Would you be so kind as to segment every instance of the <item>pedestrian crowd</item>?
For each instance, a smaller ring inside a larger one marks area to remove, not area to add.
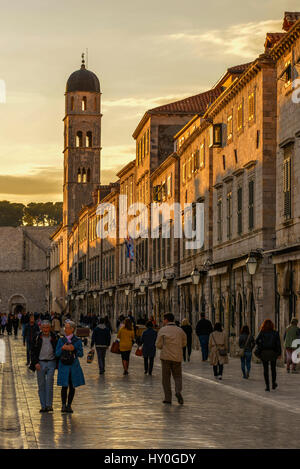
[[[110,346],[112,351],[121,355],[124,376],[129,374],[130,355],[134,344],[137,344],[136,354],[144,358],[144,374],[151,376],[153,371],[156,349],[160,350],[164,404],[172,404],[171,376],[174,378],[175,394],[179,404],[183,405],[182,386],[182,361],[189,361],[192,353],[193,329],[188,319],[184,318],[180,324],[171,313],[164,314],[163,325],[159,329],[153,316],[148,319],[140,316],[137,323],[144,329],[141,334],[132,313],[119,316],[117,323],[117,338],[111,345],[113,330],[108,317],[101,317],[91,313],[80,316],[80,326],[88,328],[92,331],[90,351],[87,360],[89,364],[92,360],[95,352],[98,360],[99,374],[105,374],[106,353]],[[76,326],[68,313],[64,318],[56,313],[35,314],[22,312],[18,314],[0,314],[1,334],[18,335],[18,330],[21,329],[24,347],[26,346],[26,363],[37,375],[38,390],[41,407],[40,412],[53,412],[53,387],[55,370],[58,370],[57,385],[61,387],[62,412],[73,413],[72,404],[76,388],[85,384],[85,381],[79,358],[83,357],[83,347],[81,337],[75,336]],[[276,379],[276,364],[282,353],[281,340],[271,320],[266,319],[261,326],[259,333],[255,339],[246,323],[241,329],[238,341],[238,354],[241,365],[242,379],[249,379],[253,354],[262,362],[266,391],[270,391],[269,367],[271,371],[271,382],[273,391],[278,387]],[[216,380],[222,380],[225,364],[228,364],[228,339],[219,321],[213,324],[202,314],[196,326],[195,332],[199,340],[203,362],[210,361]],[[286,354],[286,371],[296,373],[294,354],[300,343],[300,331],[297,318],[293,318],[283,337]]]

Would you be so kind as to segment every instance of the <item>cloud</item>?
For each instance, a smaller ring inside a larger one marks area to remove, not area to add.
[[[112,100],[103,101],[103,107],[106,108],[124,107],[127,108],[144,108],[145,110],[149,109],[183,99],[190,95],[187,93],[181,94],[146,98],[131,97]],[[199,93],[202,91],[200,89]]]
[[[28,174],[18,175],[0,175],[0,190],[2,197],[4,194],[11,195],[24,195],[26,196],[31,195],[33,196],[46,194],[50,196],[62,192],[62,171],[52,167],[37,167],[35,170]]]
[[[254,58],[257,54],[262,52],[266,33],[269,32],[277,32],[282,30],[282,20],[267,20],[269,21],[251,22],[237,25],[233,25],[225,29],[217,29],[211,30],[198,34],[191,32],[182,32],[165,36],[168,40],[175,43],[178,48],[178,44],[185,44],[187,52],[195,54],[198,56],[208,56],[212,55],[215,59],[217,55],[233,55],[245,59],[249,59]]]

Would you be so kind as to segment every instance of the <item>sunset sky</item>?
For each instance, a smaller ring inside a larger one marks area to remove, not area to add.
[[[280,31],[284,11],[297,11],[300,7],[299,0],[250,0],[246,3],[236,0],[216,0],[209,2],[201,0],[154,0],[150,2],[133,0],[51,0],[16,0],[12,2],[2,2],[0,21],[0,79],[5,81],[7,93],[6,103],[0,103],[0,156],[1,162],[0,185],[0,199],[22,202],[62,200],[63,136],[64,98],[65,85],[69,75],[80,67],[81,52],[89,48],[88,67],[99,76],[102,94],[102,184],[115,180],[115,173],[136,155],[132,133],[146,110],[161,104],[177,100],[206,90],[216,83],[227,67],[252,60],[263,51],[265,33]]]

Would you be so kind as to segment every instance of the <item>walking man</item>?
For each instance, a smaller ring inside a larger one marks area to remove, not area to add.
[[[35,338],[31,350],[31,362],[30,369],[37,372],[37,376],[39,395],[41,406],[40,412],[46,412],[53,411],[52,405],[53,401],[53,388],[54,374],[56,367],[56,361],[55,354],[57,342],[57,337],[51,330],[51,325],[49,320],[43,320],[41,326],[41,331]]]
[[[160,357],[162,365],[162,383],[165,395],[163,403],[167,404],[171,404],[172,400],[171,379],[171,373],[175,383],[175,394],[179,404],[183,404],[183,398],[181,394],[182,388],[182,371],[183,349],[187,344],[187,337],[184,331],[174,323],[174,316],[171,312],[164,315],[163,327],[159,330],[156,342],[156,347],[161,350]]]
[[[111,334],[109,328],[105,324],[105,318],[100,318],[99,324],[94,330],[92,336],[91,344],[91,348],[93,348],[95,344],[97,353],[99,368],[99,373],[102,374],[105,372],[105,361],[106,351],[110,344],[111,340]]]
[[[209,337],[213,330],[212,324],[209,320],[205,318],[205,314],[203,311],[200,316],[201,318],[198,322],[196,326],[196,333],[199,339],[200,344],[202,353],[202,361],[207,361],[208,357],[208,349]]]
[[[298,319],[293,317],[290,324],[287,328],[284,335],[284,343],[286,350],[286,361],[287,371],[289,374],[290,370],[290,365],[292,365],[292,373],[296,373],[296,366],[292,361],[292,354],[295,349],[295,348],[291,347],[294,340],[299,338],[299,334],[300,332],[298,326],[297,328],[298,323]]]
[[[37,324],[35,324],[34,318],[33,314],[29,319],[29,323],[24,325],[26,326],[25,327],[23,335],[23,345],[26,346],[27,360],[26,364],[29,365],[30,361],[30,353],[33,342],[36,335],[40,332],[39,328]]]

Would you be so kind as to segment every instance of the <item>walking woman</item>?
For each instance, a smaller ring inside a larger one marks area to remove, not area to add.
[[[262,324],[260,331],[256,339],[256,343],[257,347],[255,354],[260,358],[263,364],[264,372],[264,376],[266,387],[265,391],[270,391],[269,372],[269,362],[271,366],[272,384],[272,389],[274,390],[279,386],[276,382],[276,363],[277,359],[281,356],[281,344],[280,337],[278,332],[274,330],[274,324],[270,319],[266,319]]]
[[[255,341],[254,338],[250,332],[248,325],[244,325],[241,330],[239,338],[239,346],[243,351],[242,357],[240,355],[241,363],[241,367],[244,379],[248,379],[250,374],[251,366],[252,355],[252,351],[255,345]]]
[[[148,321],[146,324],[147,329],[143,333],[141,339],[141,343],[143,346],[144,368],[144,373],[147,374],[152,375],[154,361],[156,350],[155,342],[156,344],[157,332],[154,330],[152,321]]]
[[[128,375],[129,362],[130,354],[134,341],[134,331],[133,329],[131,320],[127,318],[126,320],[125,318],[124,326],[120,328],[117,337],[120,341],[120,349],[121,355],[124,371],[123,375]]]
[[[190,359],[192,348],[192,328],[187,318],[186,318],[182,320],[182,323],[181,327],[185,333],[187,337],[187,346],[183,348],[183,357],[185,363],[187,358],[189,362],[190,360]],[[186,351],[188,352],[186,357]]]
[[[76,327],[75,323],[71,321],[66,321],[64,328],[65,336],[59,339],[56,349],[56,355],[59,359],[58,372],[58,378],[57,382],[58,386],[62,386],[61,394],[62,406],[61,412],[74,413],[71,406],[75,393],[75,388],[85,384],[84,376],[78,358],[83,356],[83,349],[81,340],[77,337],[74,334]]]
[[[223,366],[228,363],[227,340],[225,333],[223,332],[221,323],[219,322],[215,324],[213,332],[210,335],[209,340],[210,362],[213,367],[214,375],[216,379],[222,380],[223,370]]]

